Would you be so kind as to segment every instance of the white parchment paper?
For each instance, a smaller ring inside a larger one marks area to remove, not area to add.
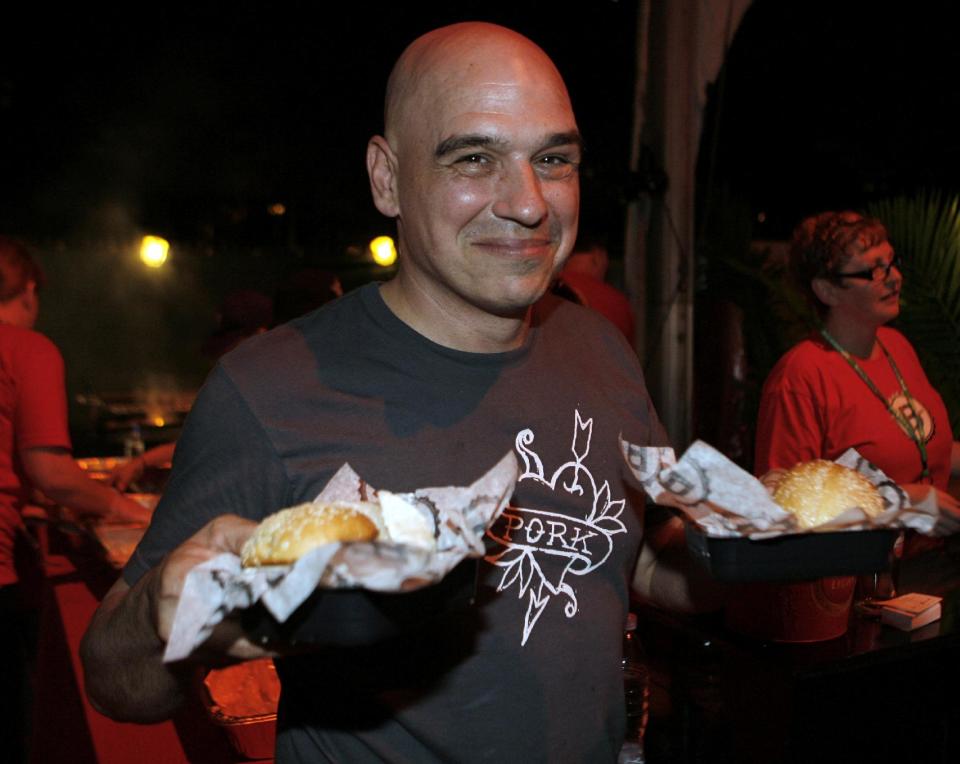
[[[830,522],[809,530],[798,529],[793,515],[776,504],[768,487],[708,444],[697,440],[677,461],[673,449],[638,446],[620,439],[621,449],[632,472],[655,503],[675,508],[708,536],[763,538],[795,533],[888,528],[909,528],[929,534],[937,520],[936,496],[933,490],[918,504],[911,505],[906,493],[882,472],[851,448],[835,461],[860,472],[877,487],[884,501],[885,509],[879,517],[871,518],[855,505]]]
[[[215,626],[234,610],[247,608],[260,601],[279,622],[284,622],[316,588],[361,588],[385,592],[409,591],[438,582],[465,558],[484,556],[483,535],[507,505],[519,475],[517,460],[511,451],[472,485],[422,488],[411,493],[396,494],[435,519],[437,531],[436,548],[428,550],[384,541],[328,544],[310,551],[293,565],[244,568],[236,555],[224,554],[195,567],[187,576],[163,659],[168,662],[185,659],[210,636]],[[377,490],[366,482],[346,463],[331,479],[314,502],[376,500]]]

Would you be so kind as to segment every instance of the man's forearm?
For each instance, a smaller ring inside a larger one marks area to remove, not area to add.
[[[197,662],[164,665],[162,657],[179,605],[185,578],[195,566],[225,552],[238,555],[257,523],[232,515],[223,515],[211,521],[166,556],[161,564],[150,571],[131,589],[121,579],[109,592],[94,617],[81,645],[81,652],[90,700],[104,713],[119,720],[150,722],[169,717],[182,701],[192,674],[201,659],[209,665],[272,656],[272,652],[250,641],[238,619],[224,618],[203,645],[202,658],[198,655]]]
[[[182,702],[192,669],[188,666],[172,667],[161,660],[165,644],[157,635],[151,614],[156,590],[159,568],[147,573],[131,590],[121,581],[109,592],[91,622],[81,644],[80,653],[85,675],[87,695],[96,709],[115,720],[145,723],[160,721],[171,716]]]

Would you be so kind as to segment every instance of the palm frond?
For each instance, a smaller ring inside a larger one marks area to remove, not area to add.
[[[948,195],[938,191],[927,191],[915,197],[899,197],[879,201],[868,206],[867,211],[884,222],[892,245],[903,261],[902,311],[897,324],[914,345],[928,376],[947,404],[953,431],[960,432],[960,196]]]

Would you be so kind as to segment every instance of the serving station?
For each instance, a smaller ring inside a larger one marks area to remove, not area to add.
[[[85,523],[61,507],[36,507],[27,514],[28,524],[37,542],[44,575],[36,580],[36,595],[41,605],[31,760],[36,764],[70,761],[76,764],[125,764],[139,760],[225,764],[272,761],[279,686],[270,661],[258,661],[198,675],[187,703],[170,721],[145,725],[115,722],[93,709],[85,694],[83,673],[79,657],[80,641],[100,601],[119,576],[120,572],[147,527],[141,526]],[[117,458],[77,460],[91,476],[97,477],[117,464]],[[164,476],[161,471],[140,481],[147,488],[161,489]],[[152,509],[160,497],[158,493],[132,494],[134,498]]]

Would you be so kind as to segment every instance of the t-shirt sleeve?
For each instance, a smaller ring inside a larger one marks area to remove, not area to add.
[[[69,435],[63,359],[54,343],[42,335],[35,334],[32,341],[17,354],[17,402],[14,426],[17,450],[41,447],[60,447],[70,449],[71,443]]]
[[[162,560],[163,556],[194,534],[209,521],[223,514],[234,514],[257,520],[288,505],[288,481],[284,468],[269,439],[226,373],[218,366],[211,374],[198,396],[186,420],[174,454],[173,470],[150,526],[123,572],[124,580],[132,586],[139,578]]]
[[[823,406],[817,403],[814,387],[788,368],[780,374],[772,374],[762,393],[757,426],[754,473],[761,476],[772,469],[780,468],[789,469],[799,462],[818,458],[822,455],[824,437]]]

